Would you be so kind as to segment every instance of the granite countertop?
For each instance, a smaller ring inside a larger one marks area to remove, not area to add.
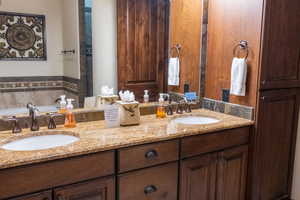
[[[104,127],[104,121],[98,121],[78,123],[76,128],[67,129],[62,126],[58,126],[58,128],[52,131],[43,128],[38,132],[32,133],[28,130],[24,130],[21,134],[16,135],[11,133],[11,131],[0,132],[0,146],[17,138],[22,138],[34,135],[44,135],[43,131],[49,134],[58,134],[67,131],[66,134],[77,135],[81,140],[67,146],[44,150],[32,151],[9,151],[0,148],[0,169],[8,168],[58,159],[81,155],[109,150],[141,144],[161,141],[189,136],[202,134],[235,128],[253,125],[253,121],[203,109],[193,110],[193,113],[189,114],[170,116],[164,119],[157,119],[155,115],[142,116],[140,125],[138,126],[111,128],[108,129]],[[185,116],[188,115],[198,115],[212,117],[222,120],[217,123],[206,125],[195,125],[189,126],[177,124],[170,121],[179,116]]]

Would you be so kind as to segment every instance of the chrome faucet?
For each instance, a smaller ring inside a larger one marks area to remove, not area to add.
[[[39,111],[37,107],[31,103],[29,103],[28,102],[27,107],[29,111],[29,115],[31,119],[31,131],[38,131],[40,127],[38,122],[37,117],[38,111]]]

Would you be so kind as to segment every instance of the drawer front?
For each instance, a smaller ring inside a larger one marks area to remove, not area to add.
[[[181,151],[183,159],[184,158],[201,154],[225,149],[231,147],[239,145],[246,144],[249,142],[249,134],[250,128],[248,127],[244,127],[246,128],[240,128],[223,131],[209,134],[189,137],[182,140],[182,146]]]
[[[136,169],[152,166],[158,164],[160,164],[178,160],[179,154],[179,142],[176,140],[172,141],[164,142],[159,143],[144,145],[119,150],[119,171],[120,173]]]
[[[177,200],[177,192],[178,170],[178,162],[160,166],[137,171],[136,172],[132,172],[119,176],[119,200]]]
[[[59,160],[51,161],[44,163],[36,164],[20,167],[9,169],[5,169],[0,172],[0,180],[5,180],[5,184],[2,184],[0,188],[0,199],[38,191],[59,186],[78,182],[94,178],[110,175],[114,173],[114,151],[104,152],[100,153],[81,156]]]

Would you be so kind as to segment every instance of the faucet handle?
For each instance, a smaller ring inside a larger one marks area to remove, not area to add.
[[[191,113],[192,112],[191,105],[190,103],[186,103],[186,105],[185,109],[186,113]]]
[[[179,103],[177,104],[176,113],[179,114],[183,114],[183,109],[181,103]]]
[[[12,123],[12,127],[13,125],[12,129],[12,133],[21,133],[22,131],[22,129],[20,125],[19,126],[19,122],[17,118],[15,117],[17,116],[11,116],[13,117],[9,117],[8,120],[9,121],[13,122]]]
[[[173,108],[171,104],[170,103],[167,107],[167,115],[173,115]]]
[[[50,117],[49,118],[48,129],[56,129],[57,125],[56,127],[55,117],[57,116],[60,116],[60,114],[52,112],[46,114]]]

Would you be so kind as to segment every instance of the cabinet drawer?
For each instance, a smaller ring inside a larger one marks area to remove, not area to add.
[[[176,200],[177,198],[178,164],[177,162],[160,166],[137,171],[136,172],[132,172],[119,176],[119,200]]]
[[[223,131],[220,132],[203,135],[189,137],[182,140],[182,157],[184,158],[201,154],[225,149],[231,147],[239,145],[246,144],[249,142],[249,134],[250,128],[248,127],[244,127],[246,128],[240,128]]]
[[[59,160],[51,161],[43,163],[30,165],[22,167],[7,169],[0,171],[0,180],[5,180],[5,184],[2,184],[0,188],[0,199],[38,191],[59,186],[78,182],[94,178],[110,175],[114,173],[114,152],[110,151],[111,152],[105,152],[81,156]]]
[[[154,165],[168,162],[178,160],[179,154],[179,144],[177,140],[173,140],[175,141],[170,141],[158,143],[143,145],[119,150],[119,172],[124,172],[136,169],[152,166]]]

